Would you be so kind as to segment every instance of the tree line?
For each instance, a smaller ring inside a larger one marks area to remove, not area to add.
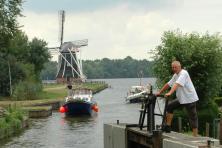
[[[126,78],[145,77],[151,77],[153,76],[152,69],[153,65],[153,61],[150,61],[145,59],[141,60],[133,59],[132,57],[128,56],[126,58],[122,59],[110,59],[106,58],[94,60],[83,60],[83,72],[89,79],[110,78]],[[58,64],[55,62],[50,62],[46,64],[45,65],[45,69],[41,72],[42,79],[47,80],[51,80],[55,79],[56,74],[57,70],[56,65]]]

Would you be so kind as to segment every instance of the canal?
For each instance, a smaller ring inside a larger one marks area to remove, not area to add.
[[[94,100],[97,101],[99,108],[99,112],[97,116],[91,117],[65,118],[65,116],[58,112],[53,112],[52,116],[47,118],[39,119],[32,119],[30,127],[15,137],[11,138],[6,141],[1,141],[1,147],[6,148],[35,148],[72,148],[103,148],[103,127],[104,123],[113,123],[118,120],[123,123],[137,123],[139,118],[139,112],[140,104],[129,104],[125,102],[125,97],[128,90],[132,85],[139,85],[140,81],[141,80],[134,78],[128,79],[103,79],[100,81],[106,81],[111,87],[104,90],[94,95]],[[148,83],[155,84],[155,79],[151,78],[143,78],[142,83],[143,85]]]

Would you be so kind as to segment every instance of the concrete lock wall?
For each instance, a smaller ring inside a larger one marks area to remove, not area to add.
[[[104,148],[126,148],[126,126],[122,124],[121,125],[119,124],[104,124]]]

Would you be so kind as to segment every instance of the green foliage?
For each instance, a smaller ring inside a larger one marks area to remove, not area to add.
[[[214,100],[215,102],[218,106],[222,106],[222,97],[216,97]]]
[[[8,50],[10,54],[16,57],[17,61],[23,62],[28,61],[25,59],[30,56],[29,49],[30,51],[29,43],[27,35],[23,32],[21,31],[17,31],[13,36],[10,41],[10,46],[9,44]]]
[[[12,108],[11,105],[8,109],[8,113],[5,117],[1,118],[0,119],[0,131],[1,135],[0,138],[8,137],[17,132],[21,130],[22,125],[22,121],[27,114],[27,113],[20,108],[13,106]]]
[[[18,24],[16,20],[17,16],[21,16],[21,7],[22,1],[20,0],[1,0],[0,5],[0,70],[1,68],[0,75],[1,79],[0,80],[0,95],[4,96],[8,96],[9,94],[9,68],[8,63],[10,64],[13,72],[17,72],[19,73],[21,72],[18,65],[20,65],[17,63],[13,61],[15,60],[10,60],[11,58],[10,57],[8,48],[10,44],[10,41],[14,34],[17,32],[18,28]],[[18,75],[16,73],[12,76],[14,76],[18,79]],[[14,62],[12,66],[11,63],[11,62]],[[17,81],[12,81],[15,82]]]
[[[162,85],[164,83],[168,82],[172,76],[171,69],[171,62],[174,60],[179,60],[184,68],[188,71],[191,77],[200,99],[199,105],[204,107],[204,104],[208,104],[211,98],[217,96],[222,84],[222,55],[221,38],[218,34],[210,35],[207,33],[201,36],[197,33],[186,34],[182,34],[182,32],[178,31],[169,31],[165,32],[162,38],[162,44],[156,48],[157,52],[155,59],[154,72],[158,80],[158,83]]]
[[[49,61],[50,56],[47,46],[46,48],[47,44],[45,41],[35,38],[29,43],[30,49],[29,54],[31,55],[26,58],[27,62],[32,64],[34,65],[34,69],[37,76],[40,76],[40,73],[44,67],[44,64]]]
[[[48,61],[50,57],[47,47],[47,43],[45,41],[35,38],[30,42],[29,42],[26,34],[19,30],[17,19],[21,14],[21,10],[22,0],[1,0],[0,5],[0,70],[1,68],[0,75],[1,79],[0,80],[0,96],[10,96],[10,76],[11,78],[11,88],[15,88],[18,82],[25,81],[23,80],[29,81],[34,79],[36,80],[31,82],[33,83],[37,80],[40,81],[40,73],[43,68],[44,63]],[[28,67],[34,67],[26,69],[27,66],[23,65],[31,65]],[[11,72],[11,76],[9,73],[9,68]],[[32,71],[34,68],[34,72]],[[37,86],[38,89],[38,83]]]
[[[13,56],[9,56],[2,59],[0,61],[0,70],[1,68],[0,75],[1,79],[0,80],[0,86],[1,92],[0,90],[0,95],[4,96],[8,96],[10,93],[10,83],[9,67],[11,72],[11,77],[12,87],[20,80],[24,79],[25,75],[24,70],[23,72],[23,67],[21,63],[17,62],[16,58]]]
[[[17,84],[13,93],[13,99],[18,100],[30,100],[39,99],[39,94],[42,90],[42,84],[40,83],[35,82],[31,81],[23,81]]]
[[[210,125],[210,136],[213,136],[213,123],[214,119],[219,117],[219,114],[218,107],[213,101],[209,103],[210,104],[205,105],[205,107],[199,111],[198,112],[199,125],[198,130],[199,128],[199,132],[201,135],[205,135],[206,125],[207,121]]]
[[[0,52],[7,52],[7,50],[6,50],[8,46],[9,42],[10,39],[17,30],[18,26],[17,20],[16,20],[18,16],[21,16],[21,8],[22,0],[1,0],[0,5]]]

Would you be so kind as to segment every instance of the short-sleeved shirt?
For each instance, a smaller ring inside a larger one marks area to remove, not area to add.
[[[183,69],[178,74],[174,74],[170,81],[169,80],[168,84],[171,88],[175,83],[178,83],[180,85],[177,89],[176,92],[176,96],[178,99],[180,103],[180,104],[184,104],[191,103],[198,101],[199,99],[193,84],[189,75],[187,71]]]

